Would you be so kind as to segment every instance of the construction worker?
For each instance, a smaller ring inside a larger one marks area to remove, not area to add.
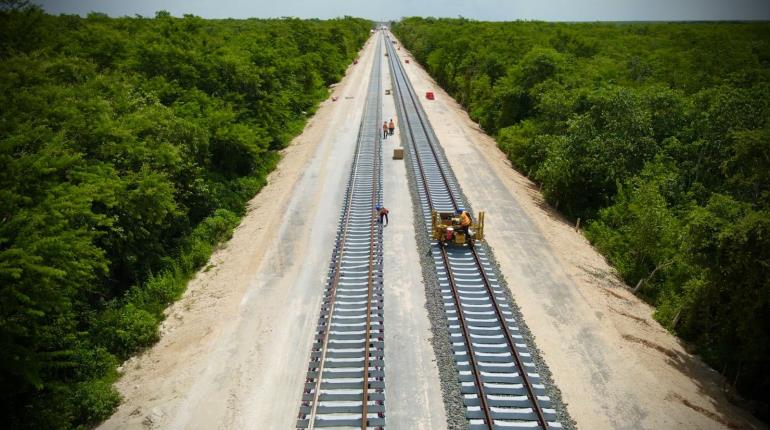
[[[379,218],[378,221],[381,224],[383,224],[383,218],[385,222],[384,224],[386,227],[389,222],[388,217],[389,210],[381,205],[377,205],[376,208],[377,213]]]
[[[459,220],[459,230],[464,232],[467,236],[469,233],[469,229],[472,223],[470,215],[462,208],[458,208],[456,211],[456,215]]]
[[[388,133],[389,135],[388,125],[387,121],[384,121],[383,124],[382,129],[383,127],[383,139],[387,139]]]
[[[388,127],[390,136],[391,135],[393,135],[395,127],[395,125],[393,120],[391,117]]]

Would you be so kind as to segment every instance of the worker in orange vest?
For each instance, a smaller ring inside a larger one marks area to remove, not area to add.
[[[472,221],[469,214],[462,208],[457,208],[456,214],[459,219],[459,230],[464,231],[466,235],[469,233],[469,229],[471,225]]]
[[[388,127],[390,136],[391,135],[393,135],[395,127],[395,125],[393,120],[391,117]]]
[[[383,127],[383,139],[387,139],[388,133],[389,135],[388,125],[387,121],[384,121],[383,124],[382,129]]]

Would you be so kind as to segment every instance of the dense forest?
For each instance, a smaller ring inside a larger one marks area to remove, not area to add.
[[[292,136],[299,132],[319,101],[328,96],[327,86],[340,79],[367,37],[372,23],[361,19],[309,20],[206,20],[193,16],[175,18],[161,11],[155,17],[53,16],[17,0],[0,3],[0,322],[0,408],[5,428],[86,428],[110,415],[120,398],[112,387],[120,361],[156,340],[164,308],[181,294],[188,279],[205,263],[216,244],[231,235],[248,201],[260,188]]]
[[[581,24],[526,22],[493,23],[454,19],[409,18],[393,25],[393,31],[426,69],[498,143],[517,169],[539,183],[548,202],[569,217],[589,222],[584,232],[637,294],[656,306],[656,319],[689,342],[690,346],[753,402],[752,409],[767,420],[770,379],[770,23],[589,23]]]

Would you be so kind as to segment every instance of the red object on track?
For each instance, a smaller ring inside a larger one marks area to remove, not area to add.
[[[409,61],[411,60],[407,59],[406,58],[405,63],[409,64],[411,62]]]
[[[435,98],[434,93],[432,92],[426,92],[426,98],[429,100],[434,100]]]

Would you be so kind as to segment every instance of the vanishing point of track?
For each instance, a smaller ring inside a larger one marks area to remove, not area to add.
[[[470,429],[521,427],[548,429],[561,427],[531,355],[518,327],[511,308],[484,249],[478,246],[446,247],[436,242],[431,242],[431,251],[439,281],[456,366]],[[387,47],[402,138],[410,156],[425,226],[430,230],[432,210],[452,211],[465,206],[459,186],[443,153],[433,130],[392,44],[388,38]]]
[[[381,53],[382,37],[377,35],[373,66],[349,180],[341,212],[337,237],[330,265],[326,287],[297,422],[297,428],[333,427],[338,428],[380,428],[384,426],[384,342],[382,256],[382,227],[375,219],[375,207],[381,203],[382,167],[380,127],[381,109]]]

